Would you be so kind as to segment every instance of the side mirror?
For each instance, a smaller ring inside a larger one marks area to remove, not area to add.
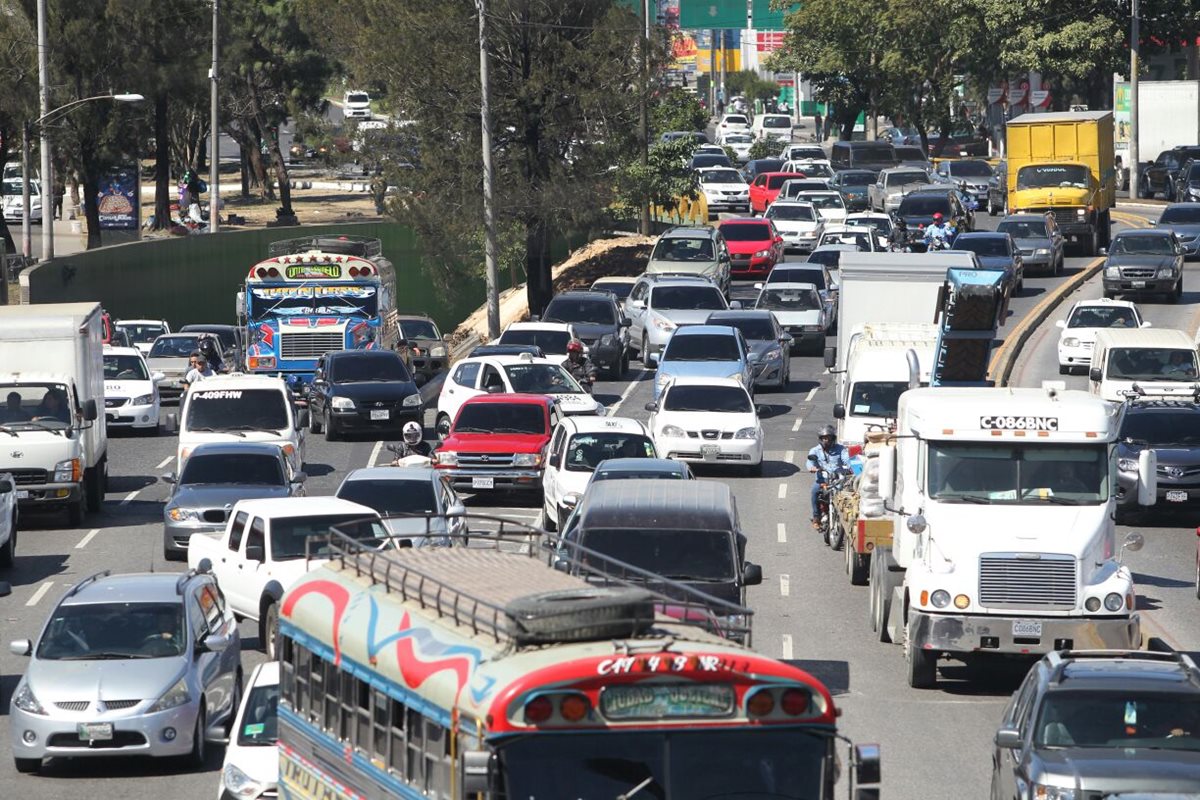
[[[881,449],[879,455],[879,490],[882,497],[887,498],[891,493],[895,484],[895,480],[897,456],[895,445],[888,445]]]
[[[881,754],[879,745],[873,744],[856,745],[854,749],[855,780],[856,784],[878,784],[881,780]]]
[[[624,328],[631,327],[632,321],[626,317],[622,317],[619,323],[619,327]]]
[[[1097,255],[1106,256],[1108,253],[1108,247],[1100,247],[1097,251]]]
[[[753,288],[756,290],[760,290],[764,287],[762,282],[758,282],[758,283],[753,284]]]
[[[153,372],[151,375],[152,382],[156,383],[160,382],[165,379],[165,375],[161,372]]]
[[[1143,534],[1136,532],[1130,532],[1126,537],[1122,545],[1122,548],[1131,552],[1135,552],[1139,551],[1144,547],[1145,541]]]
[[[307,479],[307,474],[301,471],[296,473],[291,479],[290,483],[295,484],[303,484]]]
[[[464,795],[487,794],[491,793],[494,783],[493,776],[495,772],[495,755],[488,751],[471,750],[461,753],[460,782]]]
[[[1066,325],[1066,320],[1061,319],[1056,321],[1055,326],[1061,329],[1065,329]]]
[[[167,484],[175,484],[177,479],[173,472],[166,472],[161,475],[162,481]]]
[[[261,545],[247,545],[245,551],[245,556],[248,561],[256,561],[261,563],[265,561],[265,556],[264,547]]]
[[[1152,323],[1149,321],[1143,321],[1140,326],[1142,328],[1148,328],[1152,327]]]
[[[778,342],[781,344],[792,344],[794,341],[794,337],[789,333],[785,332],[779,337]]]
[[[1102,372],[1100,368],[1096,367],[1091,367],[1088,372],[1089,380],[1093,382],[1100,382],[1102,379]]]
[[[836,366],[836,347],[826,347],[823,355],[824,367],[831,369]]]
[[[95,399],[89,399],[83,403],[82,408],[83,416],[86,421],[93,421],[97,419],[97,407]]]
[[[840,420],[845,419],[846,413],[844,404],[836,403],[833,407],[833,418]]]
[[[742,582],[744,586],[753,586],[760,585],[763,581],[763,574],[761,566],[747,561],[744,565],[743,578]]]
[[[726,253],[722,252],[718,259],[720,263],[728,263],[730,260],[730,256]]]
[[[486,393],[491,394],[496,394],[504,392],[504,387],[501,385],[491,385],[485,388]]]
[[[1138,494],[1137,501],[1140,506],[1151,506],[1156,503],[1157,495],[1157,454],[1153,449],[1147,448],[1139,452],[1138,465]]]
[[[15,640],[10,642],[9,649],[11,654],[19,656],[29,656],[32,652],[32,642],[28,639]]]
[[[466,514],[467,510],[464,504],[460,502],[456,502],[447,507],[445,514],[447,516],[462,516]]]
[[[644,409],[650,412],[657,412],[659,409],[659,403],[651,401],[645,404]]]
[[[177,433],[179,426],[177,413],[168,413],[166,416],[165,421],[163,426],[166,432],[171,433]]]
[[[221,653],[228,649],[232,643],[232,635],[227,634],[225,635],[210,635],[204,638],[201,643],[202,651],[206,652]]]
[[[1019,749],[1021,745],[1021,733],[1015,728],[1005,727],[998,729],[994,737],[994,744],[998,747],[1004,749]]]

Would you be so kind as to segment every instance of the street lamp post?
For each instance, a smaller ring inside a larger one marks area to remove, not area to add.
[[[49,208],[51,219],[47,219],[46,190],[48,176],[53,192],[53,177],[47,165],[50,163],[49,139],[45,134],[44,124],[52,117],[88,102],[100,100],[109,100],[122,103],[135,103],[145,100],[142,94],[107,94],[78,99],[46,112],[34,120],[25,122],[23,126],[22,157],[22,252],[25,257],[30,257],[32,248],[31,221],[31,193],[30,189],[31,171],[29,144],[33,129],[38,127],[40,134],[42,171],[39,176],[42,208],[43,247],[42,260],[53,259],[53,198]]]
[[[1130,123],[1128,152],[1129,164],[1129,193],[1132,198],[1137,199],[1139,186],[1139,96],[1139,41],[1140,37],[1139,0],[1132,0],[1131,11],[1130,60],[1129,95]]]

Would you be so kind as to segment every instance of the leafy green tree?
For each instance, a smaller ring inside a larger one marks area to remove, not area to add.
[[[6,77],[0,84],[0,162],[6,163],[20,159],[22,130],[24,123],[37,117],[37,76],[36,53],[30,42],[36,42],[36,35],[26,16],[13,8],[11,0],[3,0],[0,4],[0,73]],[[16,245],[6,223],[0,214],[0,238],[6,253],[16,252]]]
[[[750,100],[766,100],[777,96],[779,92],[779,87],[775,82],[762,78],[757,72],[749,70],[742,70],[727,73],[725,77],[726,97],[743,96]]]
[[[654,136],[673,131],[704,131],[710,119],[708,111],[701,105],[696,95],[681,88],[672,88],[660,92],[651,99],[651,132]]]
[[[671,206],[681,197],[695,198],[697,190],[696,175],[688,166],[696,144],[690,139],[681,138],[654,144],[649,151],[648,164],[644,167],[639,159],[631,159],[616,174],[616,200],[618,213],[622,216],[631,216],[646,203],[661,206]]]
[[[749,159],[755,159],[772,158],[778,155],[780,151],[780,147],[778,143],[772,140],[765,138],[754,140],[748,152]]]

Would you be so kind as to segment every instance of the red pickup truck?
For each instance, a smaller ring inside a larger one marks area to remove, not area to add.
[[[472,492],[498,490],[541,491],[546,449],[552,432],[563,415],[554,399],[545,395],[500,393],[475,396],[466,401],[460,409],[447,437],[433,454],[434,467],[449,476],[454,489]]]

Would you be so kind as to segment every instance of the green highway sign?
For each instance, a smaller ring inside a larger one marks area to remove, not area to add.
[[[786,9],[772,10],[773,0],[752,0],[751,24],[754,29],[765,31],[785,31],[785,15],[792,12],[799,6],[799,3],[786,3]]]
[[[747,25],[747,0],[680,0],[680,27],[688,30],[705,29],[745,29]]]

